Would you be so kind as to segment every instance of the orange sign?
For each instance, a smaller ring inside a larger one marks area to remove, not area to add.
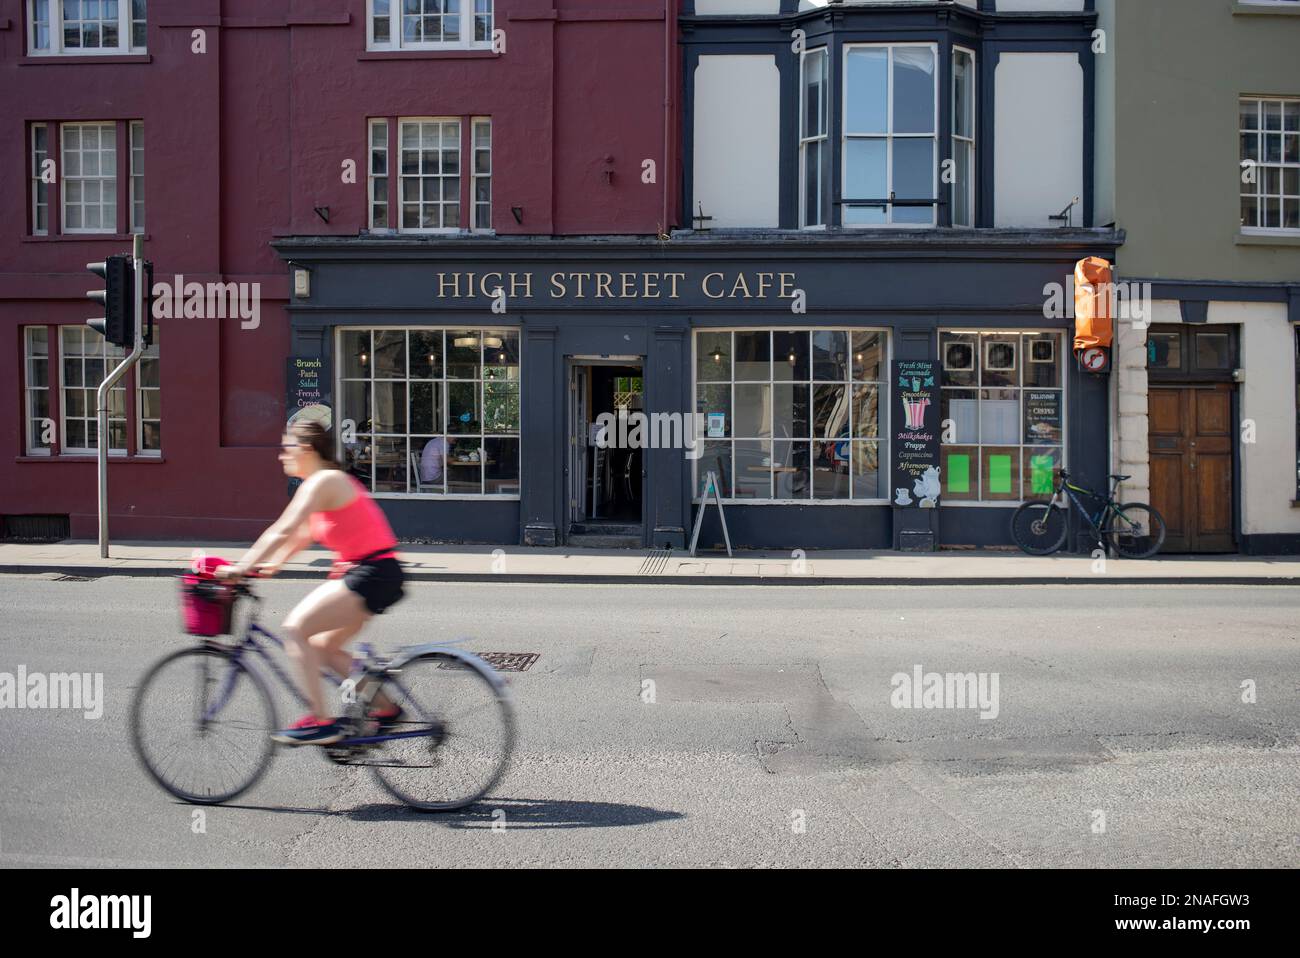
[[[1076,352],[1093,347],[1111,347],[1113,339],[1112,293],[1113,287],[1113,275],[1111,263],[1098,257],[1089,257],[1077,262],[1075,272],[1075,315],[1076,329],[1074,347]]]

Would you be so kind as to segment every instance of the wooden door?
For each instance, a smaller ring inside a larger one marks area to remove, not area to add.
[[[1152,505],[1164,516],[1168,531],[1164,552],[1214,553],[1236,551],[1232,514],[1233,492],[1233,447],[1232,386],[1227,383],[1201,386],[1151,386],[1149,390],[1149,437]]]

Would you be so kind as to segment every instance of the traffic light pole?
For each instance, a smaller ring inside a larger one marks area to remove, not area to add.
[[[110,444],[109,427],[109,398],[112,389],[139,359],[144,350],[146,295],[144,288],[143,237],[137,234],[133,239],[134,312],[136,317],[132,350],[125,358],[102,382],[97,391],[98,421],[98,537],[100,558],[109,558],[108,499],[108,449]]]

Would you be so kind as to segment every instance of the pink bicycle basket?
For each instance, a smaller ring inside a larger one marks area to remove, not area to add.
[[[184,630],[189,635],[204,637],[232,634],[233,611],[237,594],[233,587],[214,578],[213,572],[218,566],[230,564],[223,560],[209,556],[202,561],[201,571],[180,576],[182,621]]]

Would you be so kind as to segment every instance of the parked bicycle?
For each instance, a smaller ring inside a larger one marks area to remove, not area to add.
[[[369,768],[381,786],[405,804],[423,811],[455,810],[471,804],[487,793],[500,779],[512,755],[516,734],[513,704],[507,683],[487,662],[472,653],[445,645],[429,644],[401,648],[391,659],[379,656],[364,642],[352,675],[345,680],[321,670],[339,688],[348,735],[336,745],[322,747],[327,757],[336,764]],[[259,658],[277,681],[305,706],[306,700],[277,664],[270,650],[284,642],[256,621],[260,601],[249,585],[187,577],[185,599],[221,611],[221,626],[188,626],[203,633],[198,645],[169,654],[147,671],[131,703],[130,722],[133,747],[149,775],[166,791],[185,802],[216,805],[234,799],[255,785],[268,768],[276,747],[269,734],[280,727],[272,697],[256,663]],[[231,645],[209,633],[231,634],[235,604],[245,597],[252,605],[241,639]],[[390,723],[368,718],[369,706],[380,692],[402,708],[401,719]]]
[[[1023,503],[1012,516],[1011,528],[1013,539],[1021,550],[1031,555],[1043,556],[1053,554],[1062,548],[1068,536],[1070,507],[1077,509],[1097,542],[1111,548],[1121,557],[1137,559],[1147,558],[1159,552],[1165,542],[1166,526],[1162,517],[1152,506],[1142,503],[1118,503],[1115,497],[1119,484],[1132,477],[1123,475],[1111,475],[1112,484],[1109,494],[1102,494],[1070,482],[1068,472],[1061,470],[1050,500]],[[1093,513],[1079,497],[1084,496],[1102,505]]]

